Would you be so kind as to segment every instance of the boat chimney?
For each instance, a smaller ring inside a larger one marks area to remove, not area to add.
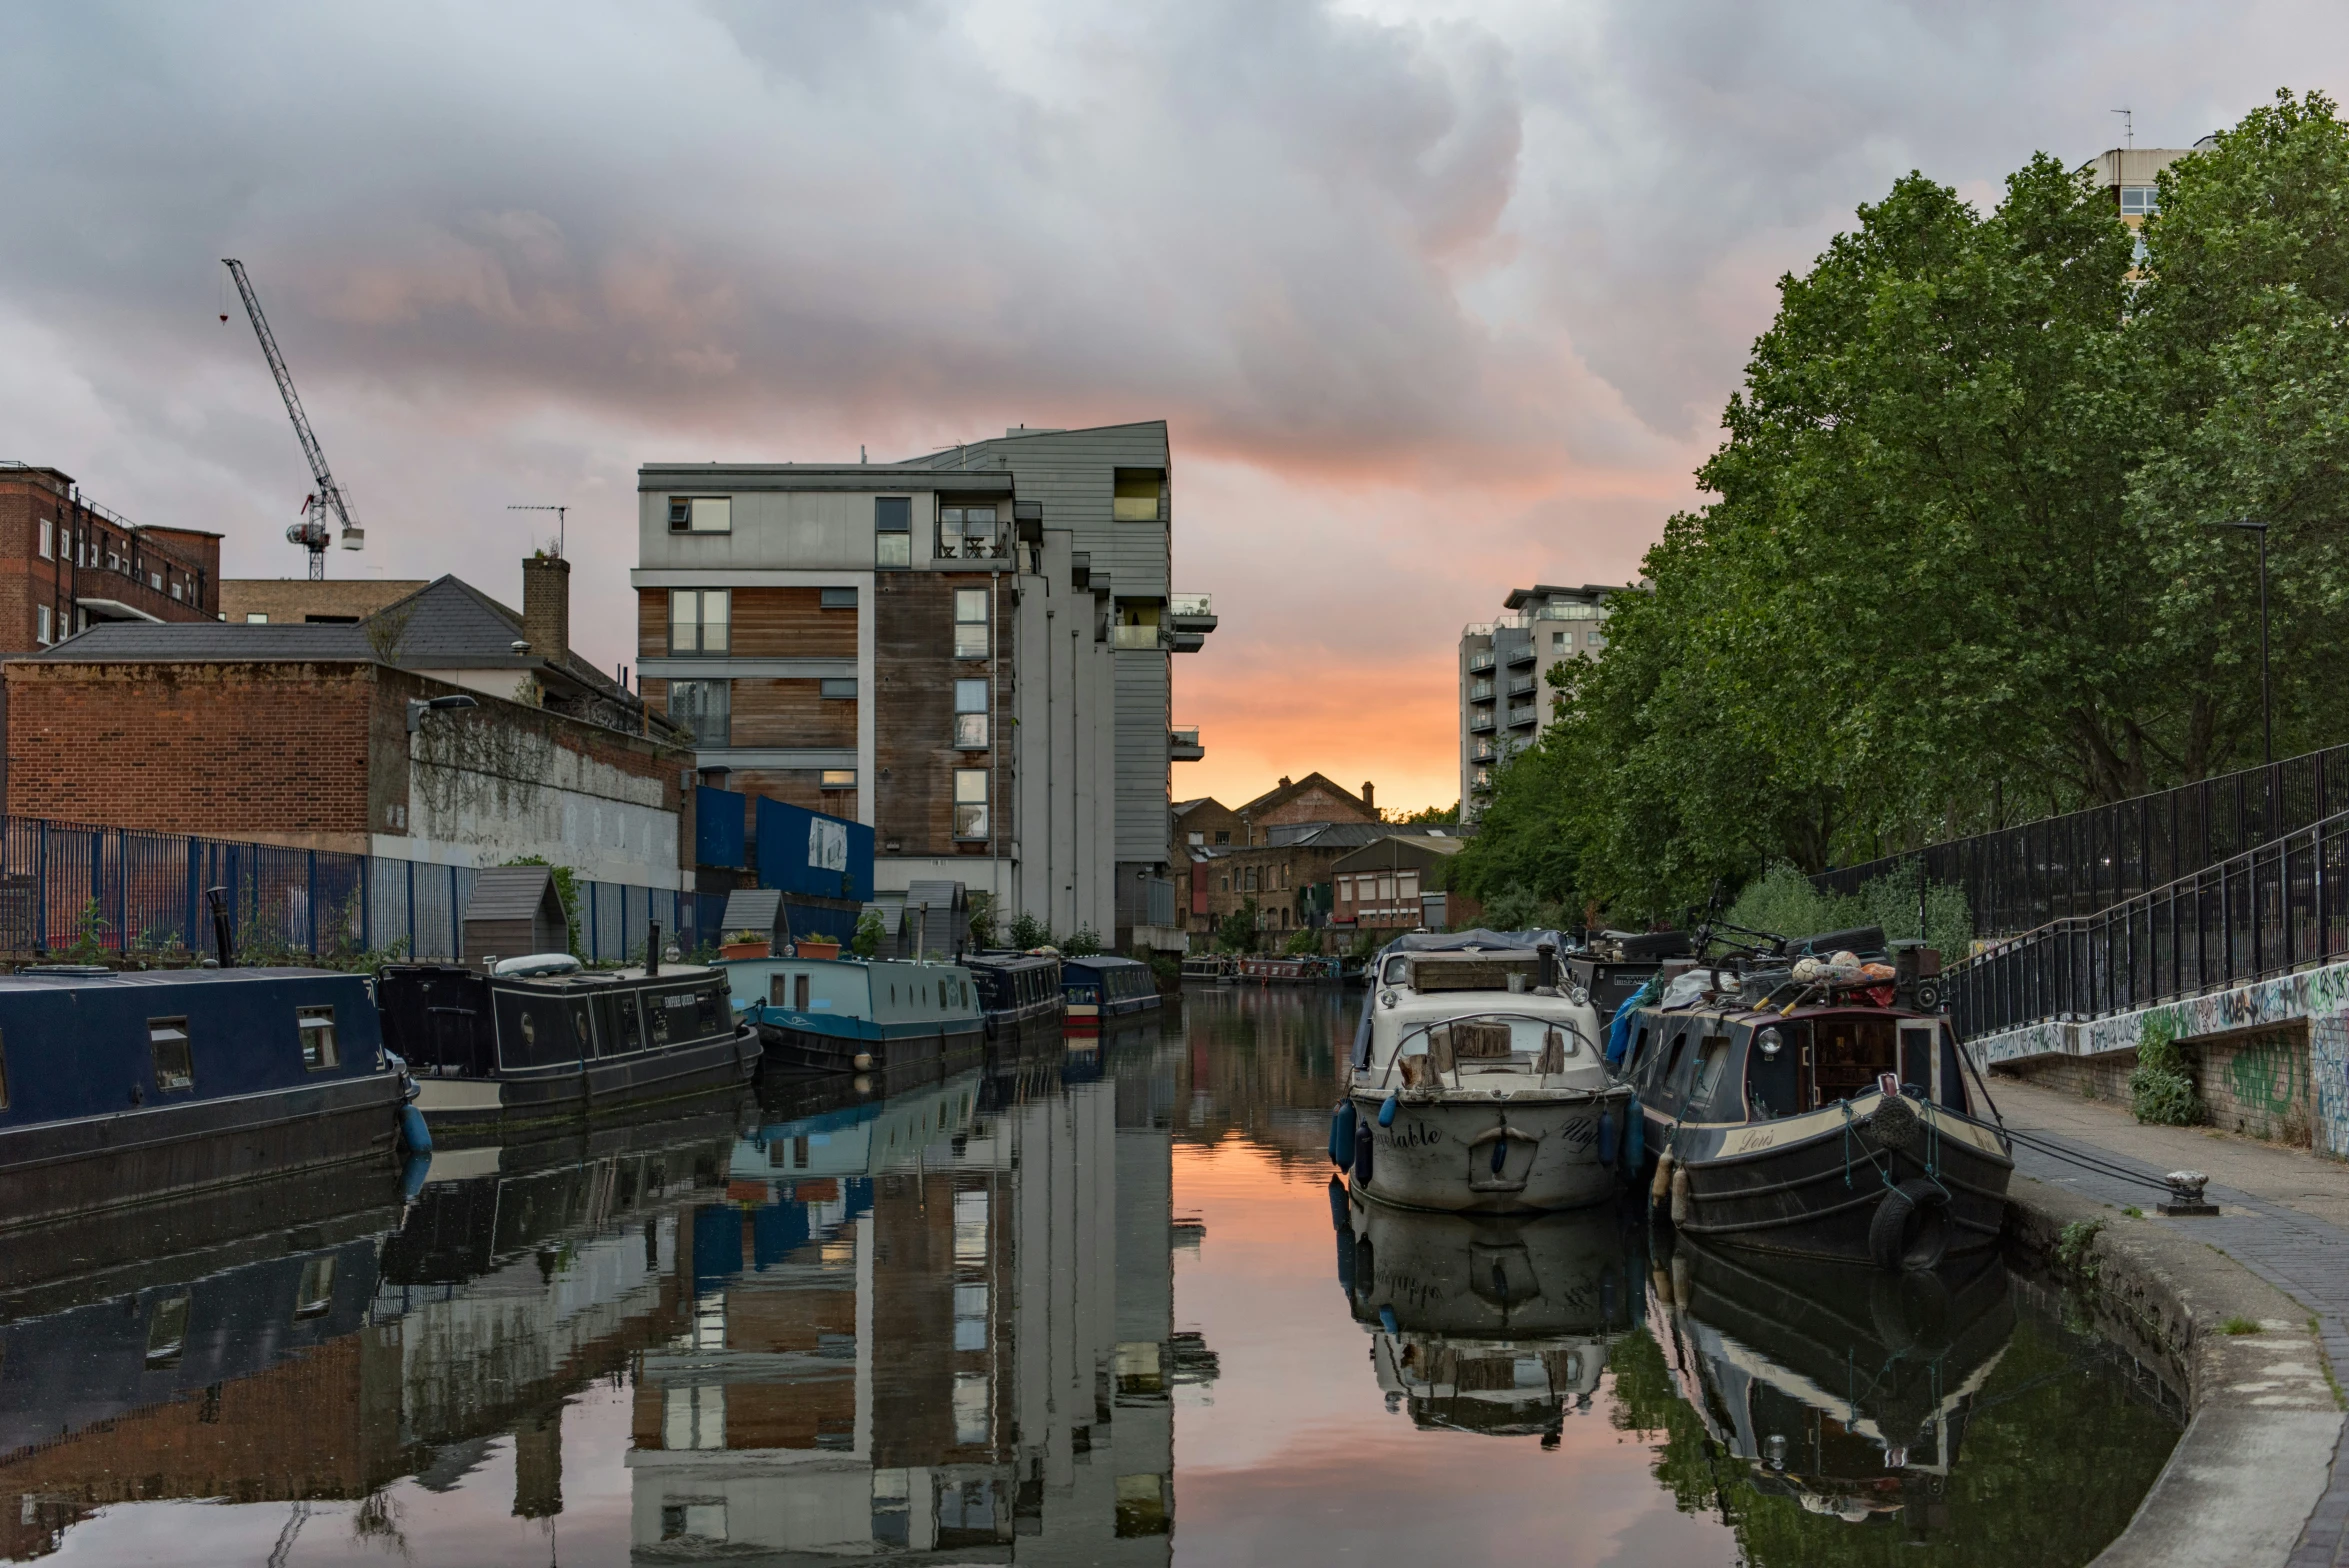
[[[648,977],[657,976],[659,972],[661,939],[661,926],[656,922],[649,922],[648,927],[648,936],[646,948],[645,973]]]
[[[1554,943],[1545,941],[1538,944],[1536,950],[1539,961],[1538,986],[1544,990],[1555,990],[1558,984],[1558,949]]]
[[[234,967],[230,928],[226,905],[226,889],[222,887],[207,888],[205,894],[212,920],[218,964],[221,968]]]

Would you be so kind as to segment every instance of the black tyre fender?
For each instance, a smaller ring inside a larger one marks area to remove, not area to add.
[[[1870,1256],[1876,1267],[1890,1271],[1932,1268],[1940,1262],[1947,1249],[1948,1196],[1937,1183],[1914,1177],[1887,1191],[1878,1203],[1869,1225],[1868,1246]]]
[[[1879,1274],[1871,1286],[1869,1305],[1872,1327],[1885,1352],[1895,1359],[1930,1358],[1946,1350],[1950,1343],[1949,1320],[1953,1309],[1948,1289],[1939,1275],[1921,1269]]]

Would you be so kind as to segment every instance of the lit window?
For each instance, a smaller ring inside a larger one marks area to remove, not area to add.
[[[827,700],[854,700],[858,694],[855,677],[823,678],[820,683],[820,698]]]
[[[1160,502],[1163,474],[1157,470],[1118,469],[1114,478],[1113,521],[1156,522],[1160,517]]]
[[[2147,216],[2157,211],[2157,194],[2154,186],[2129,186],[2125,185],[2120,188],[2120,210],[2123,216]]]
[[[954,655],[958,658],[984,658],[988,652],[988,595],[985,589],[957,589],[955,597]]]
[[[727,533],[731,532],[730,497],[671,497],[669,504],[669,527],[671,532],[712,533]]]
[[[38,534],[38,555],[44,559],[54,559],[54,525],[51,519],[43,519],[39,521]]]
[[[824,789],[852,789],[856,787],[856,775],[854,769],[826,769],[821,771],[820,787]]]
[[[674,654],[728,652],[730,636],[730,590],[684,590],[671,590],[670,598],[669,650]]]
[[[667,714],[671,720],[691,733],[698,748],[725,748],[730,742],[730,708],[731,682],[724,680],[671,680],[667,688]]]
[[[981,768],[955,769],[954,776],[954,836],[959,839],[985,839],[988,835],[988,772]]]
[[[257,612],[248,612],[244,618],[246,624],[267,624],[269,619],[267,613]]]
[[[954,745],[959,748],[984,748],[989,744],[988,731],[989,720],[987,682],[983,679],[957,679],[954,684],[955,711],[954,720]]]
[[[877,497],[875,501],[876,569],[905,569],[910,567],[910,529],[911,501],[909,497]]]
[[[43,647],[52,643],[52,610],[48,605],[36,606],[36,642]]]

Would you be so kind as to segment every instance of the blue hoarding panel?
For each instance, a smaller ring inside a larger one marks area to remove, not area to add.
[[[747,799],[742,793],[706,786],[697,786],[695,797],[696,864],[705,866],[746,869],[745,837]]]
[[[760,886],[787,892],[864,902],[873,898],[874,836],[872,828],[762,796],[757,799],[756,838],[757,868]]]

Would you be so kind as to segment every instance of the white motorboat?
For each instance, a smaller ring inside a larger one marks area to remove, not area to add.
[[[1552,934],[1476,932],[1404,938],[1381,956],[1353,1057],[1347,1095],[1334,1112],[1330,1152],[1360,1196],[1406,1207],[1475,1214],[1537,1214],[1600,1202],[1619,1192],[1636,1114],[1630,1087],[1612,1082],[1603,1063],[1600,1020],[1588,996],[1565,977]]]

